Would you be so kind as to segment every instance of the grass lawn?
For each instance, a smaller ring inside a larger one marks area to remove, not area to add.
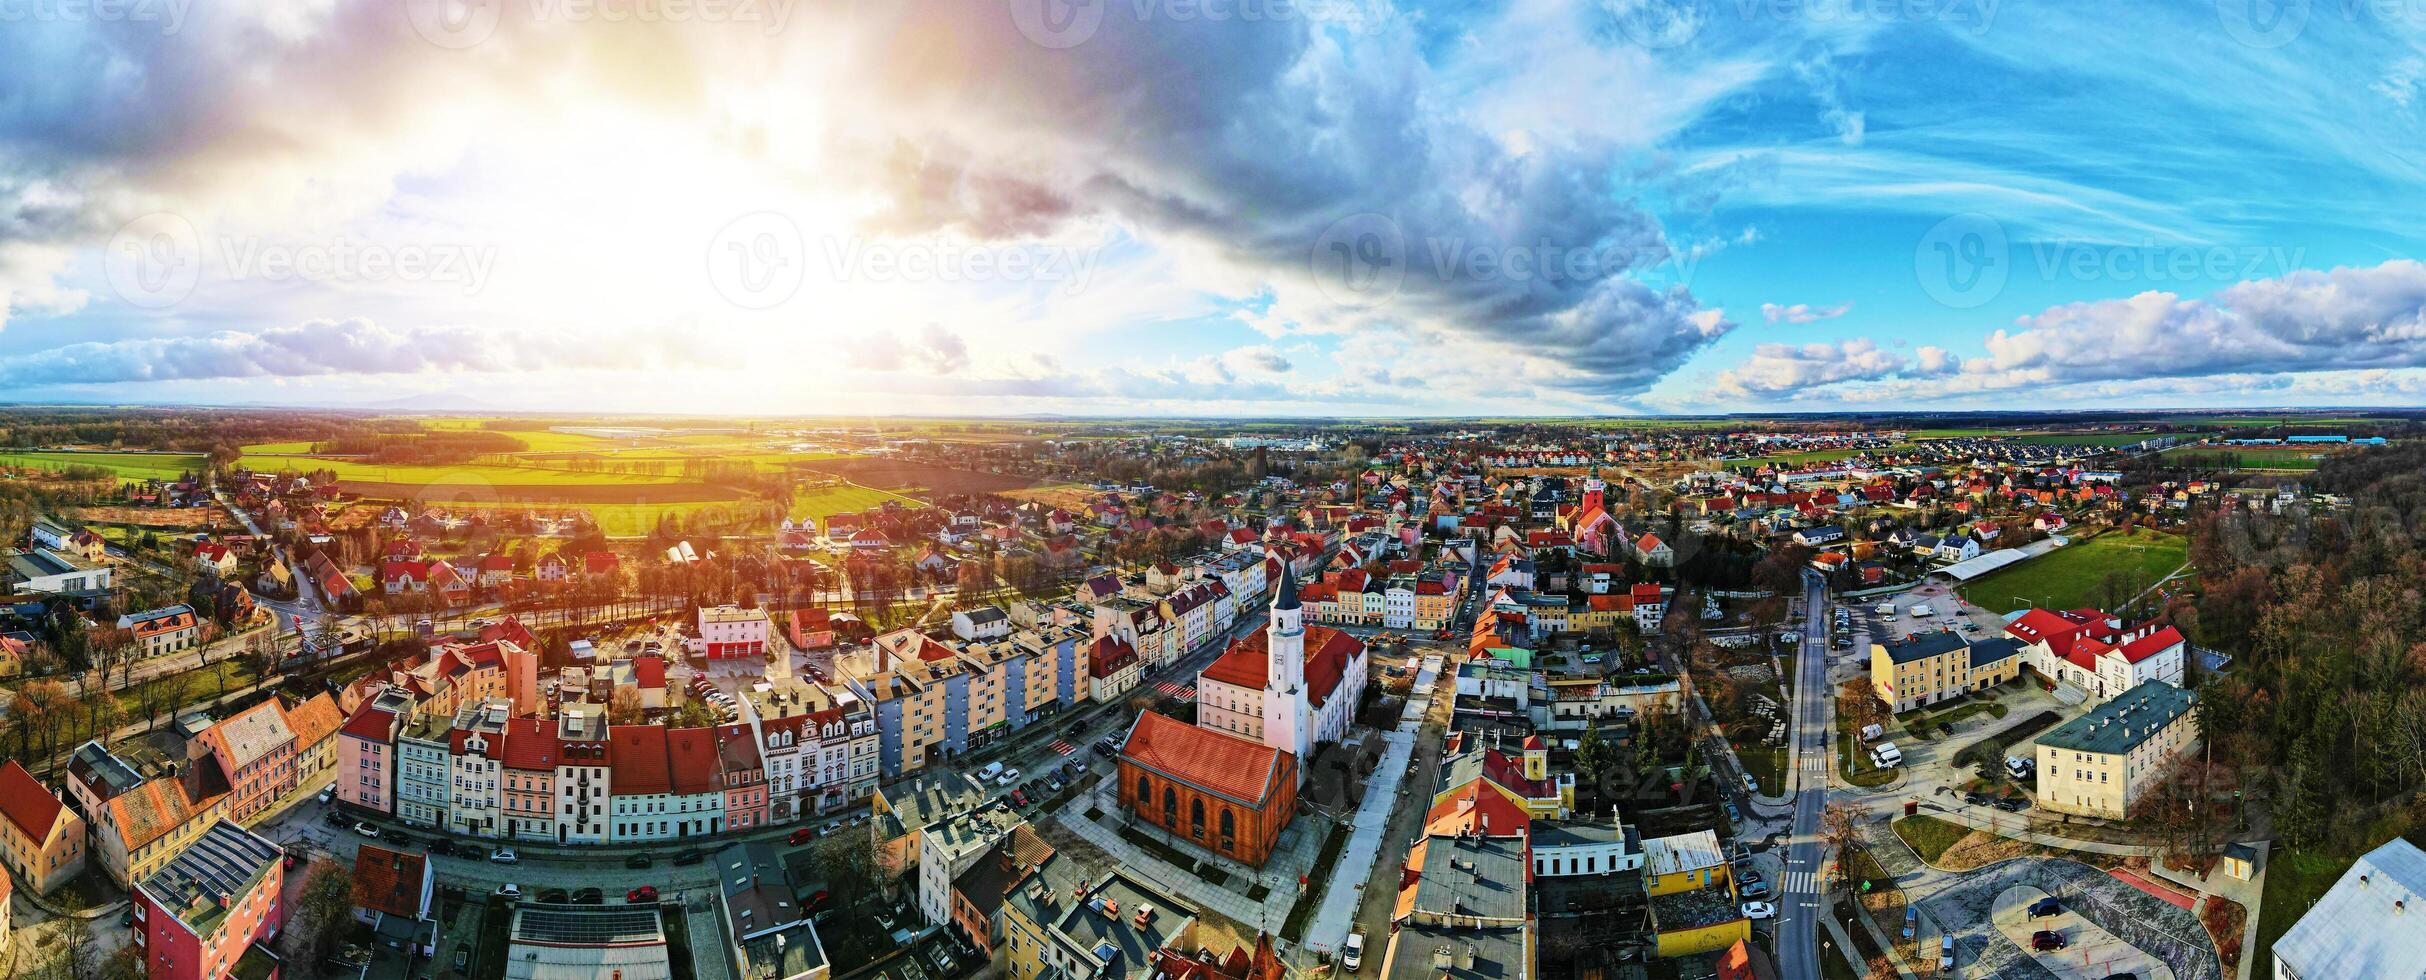
[[[2182,538],[2144,530],[2110,532],[2078,540],[2067,546],[1991,574],[1967,585],[1963,592],[1975,605],[2001,613],[2035,604],[2060,609],[2079,608],[2093,604],[2092,598],[2101,580],[2111,569],[2133,570],[2142,586],[2150,585],[2185,563],[2188,545]]]
[[[315,443],[308,441],[291,441],[248,445],[241,448],[242,455],[305,455],[312,451]]]
[[[187,472],[199,472],[205,463],[201,454],[51,451],[12,451],[0,454],[0,465],[26,468],[58,470],[77,465],[95,466],[107,470],[119,479],[151,479],[174,480]]]
[[[749,505],[752,500],[737,498],[731,500],[657,503],[601,503],[579,502],[528,505],[500,504],[489,505],[470,502],[450,502],[446,506],[451,509],[482,508],[539,510],[554,513],[578,509],[587,511],[598,524],[602,533],[612,538],[642,537],[654,530],[661,515],[670,514],[685,516],[697,511],[719,507]]]
[[[2324,446],[2210,446],[2206,447],[2189,447],[2164,453],[2158,459],[2166,465],[2173,467],[2230,467],[2241,470],[2257,470],[2307,472],[2316,470],[2324,458],[2334,454],[2336,447]]]
[[[2272,945],[2355,863],[2355,857],[2299,852],[2277,847],[2268,853],[2255,946],[2254,962],[2250,964],[2252,977],[2269,977],[2273,975]]]
[[[1969,827],[1927,815],[1917,815],[1895,819],[1890,826],[1925,861],[1935,862],[1951,847],[1974,832]]]
[[[855,484],[843,484],[806,490],[794,496],[790,515],[796,519],[803,517],[813,518],[821,523],[834,513],[855,513],[873,508],[888,500],[899,501],[904,507],[925,507],[924,502],[909,497]]]

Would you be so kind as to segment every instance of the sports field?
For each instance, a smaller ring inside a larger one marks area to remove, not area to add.
[[[2166,452],[2159,459],[2169,467],[2301,472],[2314,471],[2327,458],[2336,453],[2350,451],[2348,446],[2335,444],[2288,446],[2211,446],[2187,447]]]
[[[2187,543],[2180,537],[2142,530],[2127,533],[2111,531],[2094,537],[2076,538],[2070,545],[1980,578],[1963,587],[1971,603],[2001,613],[2030,606],[2070,609],[2093,605],[2101,581],[2112,569],[2130,570],[2141,587],[2150,586],[2185,563]]]
[[[49,451],[12,451],[0,454],[0,465],[38,469],[59,470],[78,465],[100,467],[122,480],[150,479],[173,480],[188,472],[201,472],[205,460],[200,454],[166,453]]]

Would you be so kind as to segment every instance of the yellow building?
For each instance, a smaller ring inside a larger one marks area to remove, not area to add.
[[[1650,904],[1659,957],[1677,957],[1723,949],[1750,938],[1750,922],[1739,907],[1730,866],[1714,831],[1707,830],[1644,841],[1643,880]]]
[[[1871,647],[1871,674],[1875,694],[1894,712],[1903,712],[1981,691],[2018,677],[2021,659],[2019,643],[2003,636],[1972,643],[1951,630],[1919,634],[1893,643],[1873,643]]]
[[[2132,805],[2174,757],[2197,746],[2199,735],[2192,693],[2151,679],[2036,739],[2038,805],[2057,812],[2113,819],[2126,819]]]

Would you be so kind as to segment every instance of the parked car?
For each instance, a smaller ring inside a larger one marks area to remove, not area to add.
[[[645,852],[634,854],[627,858],[626,863],[627,868],[638,869],[647,869],[654,863],[651,855]]]
[[[2042,899],[2034,903],[2029,907],[2028,914],[2030,918],[2051,917],[2063,913],[2063,905],[2058,898],[2050,896]]]
[[[637,903],[657,902],[658,896],[658,889],[652,885],[643,885],[627,892],[627,903]]]
[[[786,838],[788,845],[798,845],[805,844],[816,838],[816,832],[813,827],[803,826],[792,831]]]
[[[673,859],[673,863],[678,866],[688,866],[700,864],[704,861],[704,854],[697,850],[688,850],[680,853]]]
[[[1942,935],[1941,939],[1939,963],[1939,970],[1941,974],[1946,974],[1952,970],[1954,957],[1954,941],[1951,935]]]
[[[568,890],[561,888],[548,888],[539,892],[537,896],[538,901],[546,903],[556,903],[560,904],[569,903],[571,895]]]
[[[322,818],[325,823],[333,827],[346,827],[349,822],[344,814],[335,811],[325,812]]]
[[[998,786],[1010,786],[1019,780],[1021,771],[1015,767],[1002,772],[996,780]]]
[[[1993,799],[1985,794],[1975,791],[1969,791],[1964,794],[1964,799],[1967,804],[1978,806],[1993,804]]]
[[[2068,947],[2068,941],[2061,933],[2050,930],[2042,930],[2033,934],[2031,941],[2032,949],[2039,952],[2059,951]]]
[[[1739,894],[1745,898],[1762,899],[1769,897],[1770,887],[1765,882],[1755,881],[1745,882],[1739,889]]]
[[[511,848],[502,848],[489,853],[488,860],[493,863],[508,864],[518,863],[518,855]]]
[[[1023,790],[1015,790],[1009,795],[1015,806],[1024,807],[1028,805],[1029,800]]]
[[[1724,803],[1724,809],[1730,824],[1737,824],[1741,822],[1742,818],[1738,807],[1731,801]]]
[[[498,896],[513,898],[519,898],[522,893],[517,883],[507,882],[495,889],[494,894]]]
[[[356,822],[352,828],[354,833],[365,838],[376,839],[380,836],[379,830],[364,822]]]
[[[996,779],[1002,772],[1004,768],[1003,764],[998,761],[990,763],[979,771],[978,778],[982,781],[990,781]]]
[[[1756,902],[1742,903],[1741,912],[1746,918],[1754,920],[1761,920],[1773,918],[1776,914],[1775,907],[1768,902]]]
[[[2011,812],[2019,812],[2028,808],[2031,804],[2027,797],[2016,796],[2000,798],[1993,803],[1999,809]]]
[[[603,904],[603,890],[596,887],[586,887],[574,891],[571,896],[572,903],[594,905]]]
[[[1360,972],[1362,955],[1364,948],[1365,938],[1362,930],[1351,931],[1344,948],[1342,965],[1347,972],[1354,973]]]
[[[323,789],[317,796],[317,799],[320,804],[325,805],[331,803],[334,798],[334,786]]]

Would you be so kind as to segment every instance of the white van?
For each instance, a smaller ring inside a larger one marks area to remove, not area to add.
[[[1884,617],[1892,617],[1895,613],[1895,608],[1893,602],[1882,602],[1877,607],[1875,611],[1876,615]]]
[[[1922,603],[1911,608],[1910,613],[1914,618],[1927,618],[1935,615],[1935,611],[1931,605],[1927,603]]]
[[[1861,741],[1865,742],[1874,741],[1882,735],[1884,730],[1881,724],[1870,724],[1863,727],[1859,733]]]
[[[1893,768],[1900,765],[1902,758],[1900,751],[1893,743],[1881,743],[1873,748],[1871,753],[1874,763],[1880,768]]]
[[[1002,773],[1004,767],[1002,763],[998,761],[989,764],[980,771],[978,777],[981,782],[990,782]]]

